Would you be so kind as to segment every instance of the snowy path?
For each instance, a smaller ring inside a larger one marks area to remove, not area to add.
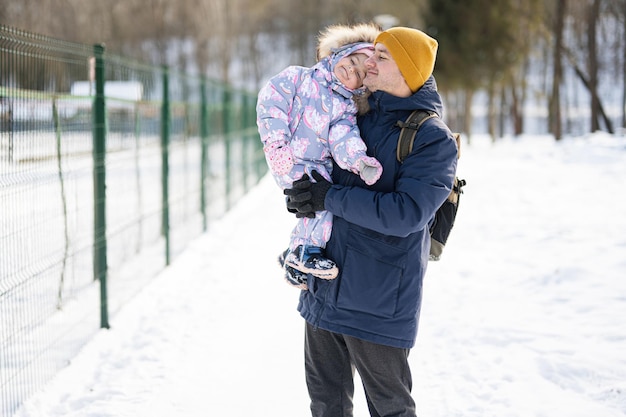
[[[458,220],[441,262],[430,265],[425,284],[425,295],[418,342],[411,354],[415,396],[420,417],[626,417],[626,330],[622,321],[626,314],[626,202],[622,194],[626,183],[626,142],[621,139],[601,137],[558,144],[546,138],[530,138],[521,142],[504,141],[495,146],[479,140],[464,148],[458,174],[469,179]],[[215,224],[111,322],[112,330],[100,332],[72,363],[15,415],[19,417],[267,416],[288,417],[309,416],[302,355],[303,323],[295,310],[298,292],[283,283],[274,258],[286,244],[294,220],[285,212],[280,192],[268,177],[222,220]],[[356,390],[355,417],[368,415],[361,390]]]

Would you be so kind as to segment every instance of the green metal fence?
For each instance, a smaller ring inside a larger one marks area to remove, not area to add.
[[[72,43],[0,26],[0,381],[1,417],[11,416],[23,400],[48,381],[101,328],[109,327],[109,318],[179,254],[190,240],[210,229],[210,223],[221,216],[265,174],[266,168],[255,126],[255,96],[214,81],[139,63],[106,52],[104,47]]]

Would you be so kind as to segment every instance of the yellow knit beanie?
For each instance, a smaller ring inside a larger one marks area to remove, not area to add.
[[[438,45],[438,42],[420,30],[403,27],[394,27],[380,33],[377,37],[374,43],[381,43],[386,46],[412,92],[416,91],[423,86],[426,81],[432,74],[434,67]]]

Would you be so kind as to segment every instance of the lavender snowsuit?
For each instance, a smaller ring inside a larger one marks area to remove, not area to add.
[[[357,108],[351,97],[355,92],[346,88],[337,80],[332,70],[340,59],[371,45],[366,43],[355,43],[342,48],[311,67],[290,66],[272,78],[259,92],[257,106],[257,123],[267,162],[274,179],[281,188],[291,188],[293,182],[306,173],[310,176],[314,169],[331,182],[333,159],[339,167],[360,175],[368,186],[376,182],[383,171],[379,161],[366,155],[366,147],[360,136],[356,121]],[[314,219],[304,218],[299,220],[291,235],[290,250],[300,245],[310,245],[324,248],[332,231],[332,214],[326,211],[317,212]]]

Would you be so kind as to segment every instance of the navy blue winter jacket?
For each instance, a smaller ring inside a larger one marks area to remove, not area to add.
[[[331,238],[326,247],[326,256],[338,263],[340,274],[334,281],[309,277],[308,290],[301,293],[298,311],[313,326],[380,344],[403,348],[413,348],[417,333],[422,294],[422,284],[427,265],[430,245],[429,225],[436,211],[449,195],[456,171],[457,151],[456,143],[450,131],[440,118],[431,118],[423,124],[416,137],[412,152],[401,165],[395,157],[400,128],[395,125],[398,120],[404,121],[414,109],[434,110],[441,117],[443,105],[432,76],[421,89],[408,98],[401,98],[379,91],[369,97],[370,111],[359,118],[359,126],[370,156],[377,158],[383,164],[383,174],[378,182],[368,187],[358,176],[334,166],[333,172],[334,184],[325,197],[325,208],[334,214],[334,221]]]

